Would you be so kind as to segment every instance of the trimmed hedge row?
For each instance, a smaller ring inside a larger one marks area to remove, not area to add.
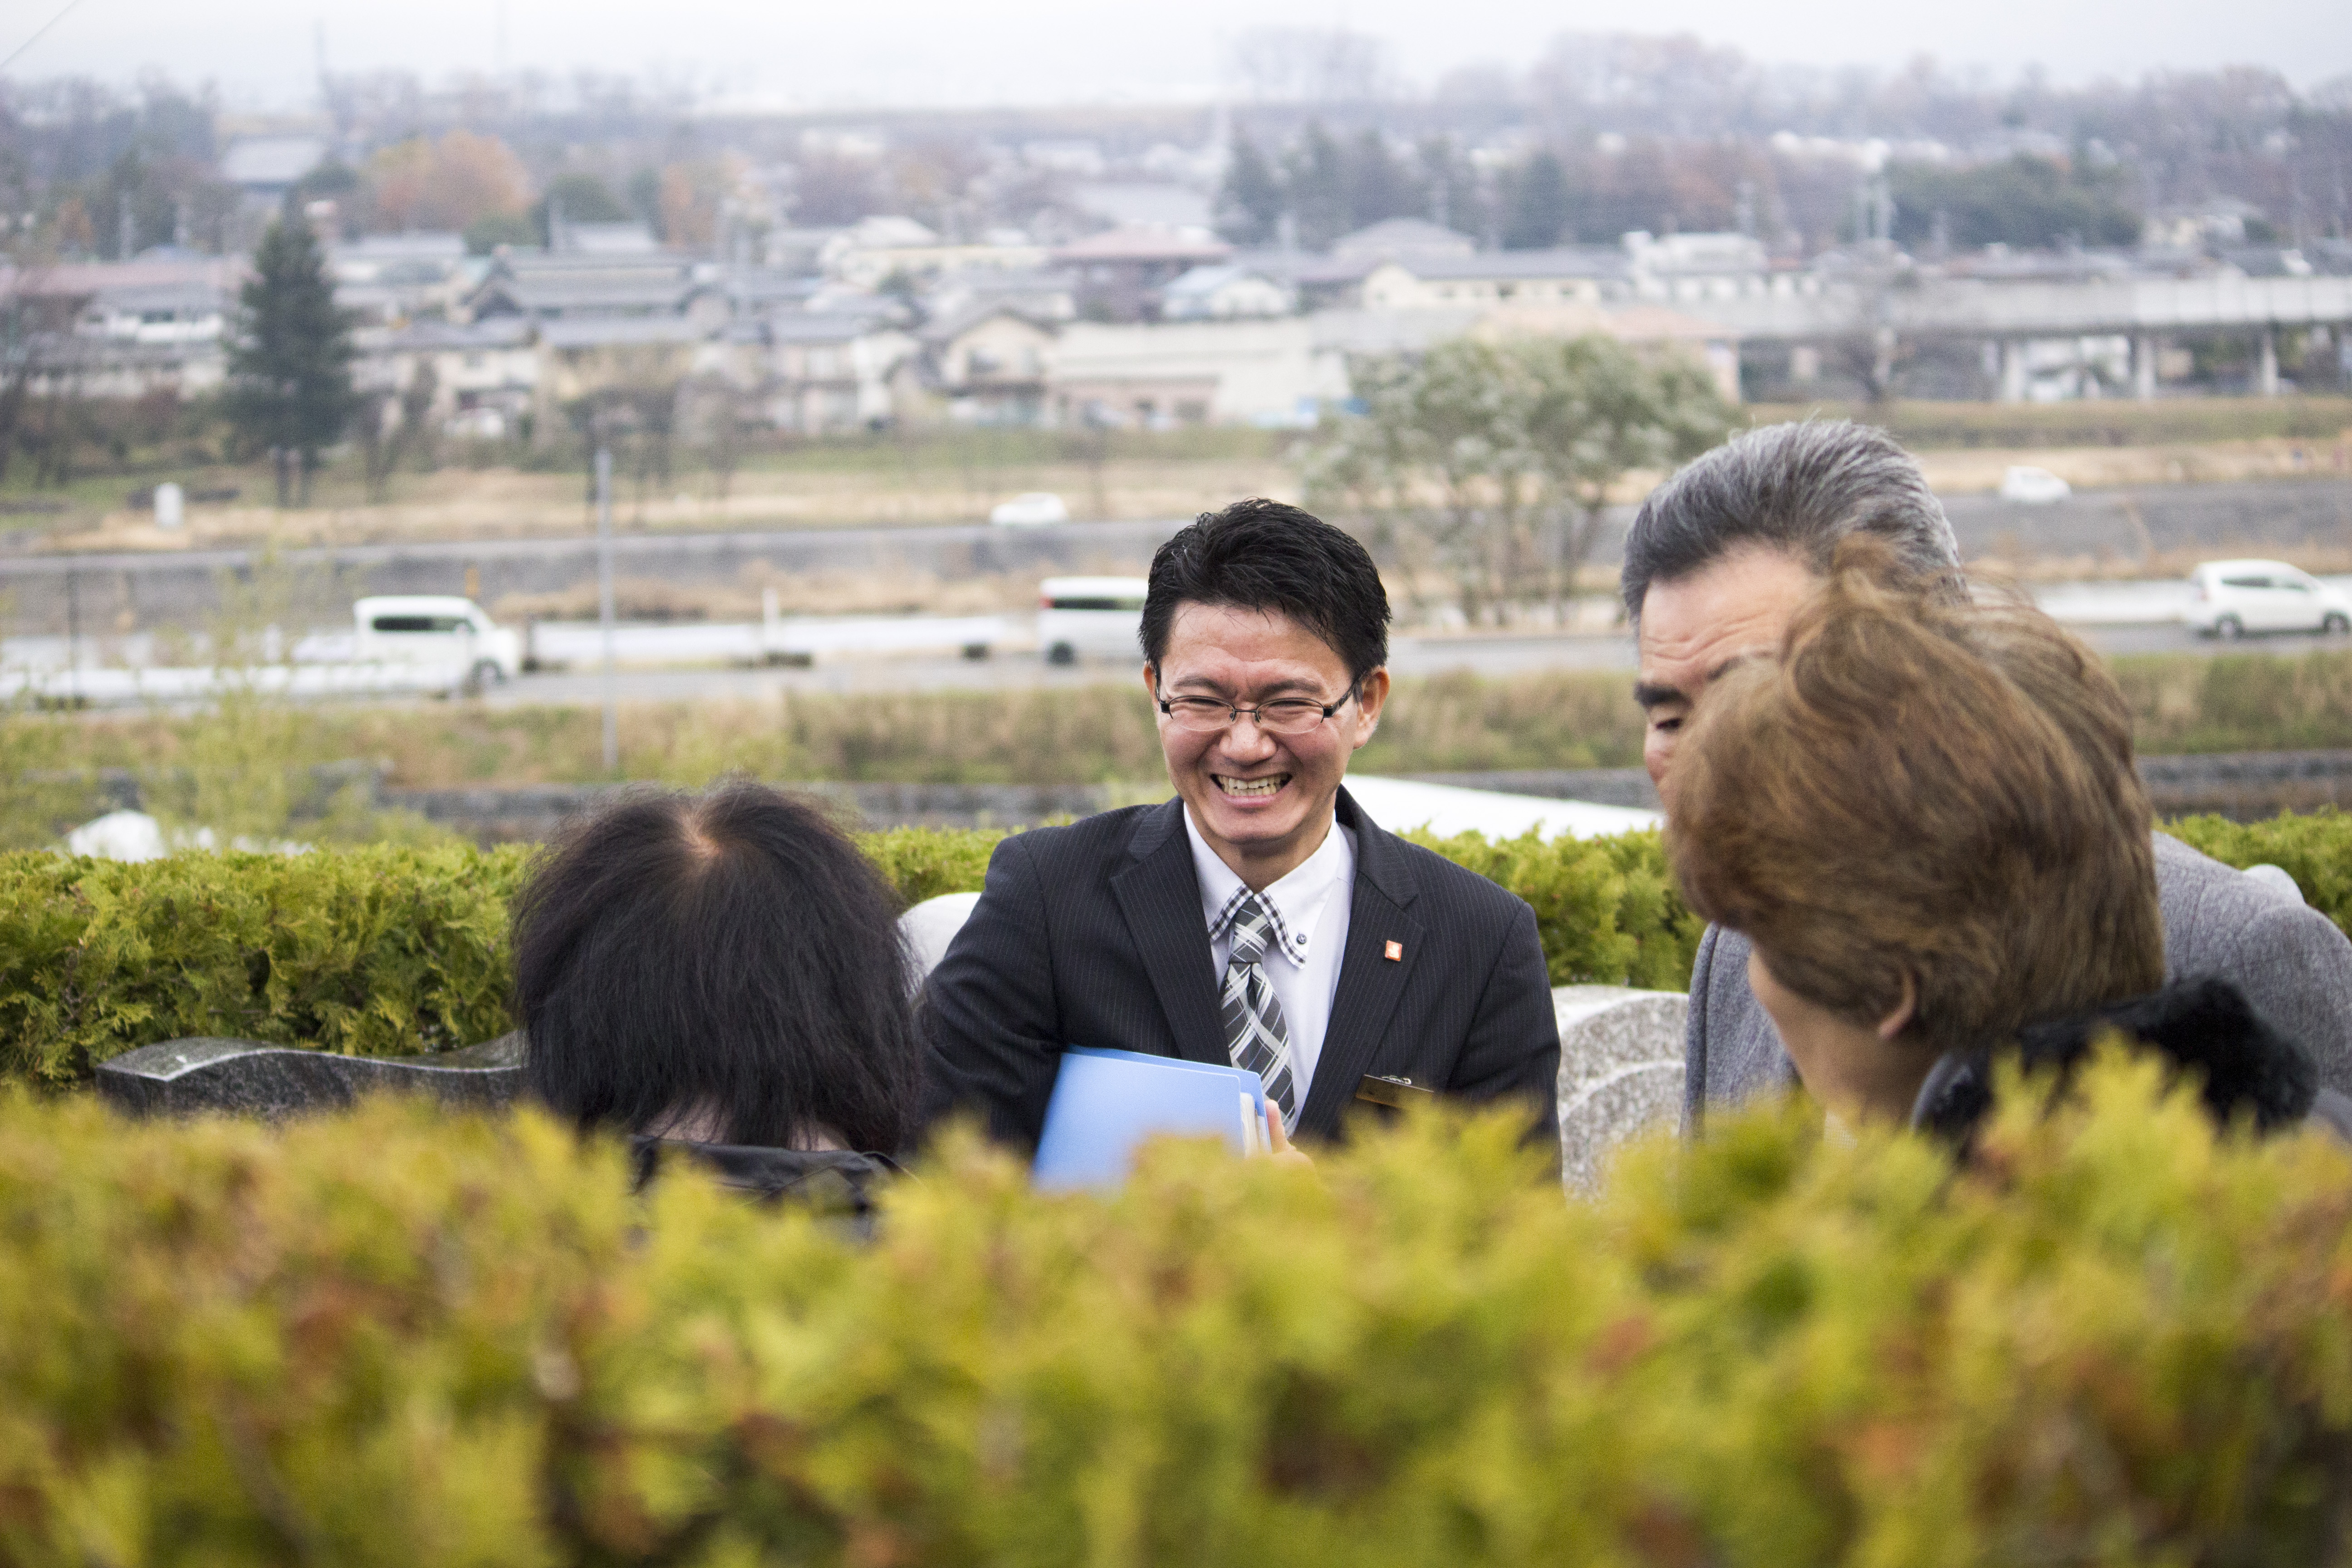
[[[292,855],[191,852],[141,865],[72,858],[35,851],[0,856],[0,1075],[61,1084],[86,1079],[97,1062],[139,1046],[187,1036],[228,1036],[359,1055],[402,1055],[455,1048],[491,1038],[509,1028],[506,907],[526,870],[523,851],[374,847]]]
[[[137,1047],[184,1036],[225,1035],[359,1055],[413,1055],[478,1043],[509,1028],[506,907],[527,868],[527,850],[375,847],[290,856],[194,853],[137,866],[37,854],[0,855],[0,1075],[59,1085],[86,1080],[97,1062]],[[1440,853],[1492,879],[1532,904],[1554,984],[1602,983],[1679,990],[1686,984],[1702,925],[1681,903],[1654,832],[1588,841],[1414,837]],[[2249,826],[2195,817],[2171,830],[2231,864],[2278,863],[2294,875],[2313,904],[2352,931],[2352,817],[2329,812]],[[980,888],[998,833],[905,829],[863,837],[862,847],[908,901]]]
[[[245,1122],[124,1123],[86,1099],[0,1095],[0,1562],[26,1564],[683,1565],[1390,1565],[2215,1563],[2336,1561],[2352,1502],[2352,1157],[2319,1138],[2218,1142],[2189,1098],[2158,1099],[2152,1068],[2110,1060],[2061,1115],[2003,1114],[1966,1173],[1908,1137],[1835,1148],[1785,1111],[1711,1121],[1709,1141],[1677,1156],[1661,1139],[1632,1154],[1599,1206],[1568,1203],[1509,1119],[1414,1118],[1300,1170],[1167,1143],[1118,1197],[1034,1195],[1017,1166],[967,1142],[887,1194],[878,1240],[863,1247],[806,1214],[755,1209],[681,1167],[633,1201],[623,1152],[527,1113],[492,1123],[394,1101],[276,1131]]]

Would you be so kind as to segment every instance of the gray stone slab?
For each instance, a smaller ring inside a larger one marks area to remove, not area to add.
[[[455,1109],[501,1110],[512,1103],[521,1089],[522,1035],[518,1031],[479,1046],[428,1058],[359,1058],[216,1037],[183,1038],[127,1052],[97,1067],[99,1093],[115,1108],[138,1115],[246,1114],[275,1119],[343,1109],[370,1093],[387,1091],[426,1094]]]
[[[1558,1093],[1563,1183],[1571,1193],[1589,1194],[1598,1189],[1610,1153],[1623,1142],[1658,1123],[1675,1121],[1680,1113],[1685,1073],[1683,1045],[1688,997],[1681,992],[1657,992],[1618,986],[1580,985],[1556,988],[1553,995],[1562,1046]]]

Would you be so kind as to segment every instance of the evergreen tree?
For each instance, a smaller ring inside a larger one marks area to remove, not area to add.
[[[1557,245],[1571,216],[1566,170],[1556,153],[1543,149],[1531,156],[1512,179],[1501,240],[1505,249],[1530,249]]]
[[[1418,216],[1426,209],[1427,195],[1414,171],[1394,156],[1379,131],[1368,129],[1360,135],[1350,150],[1346,171],[1350,228],[1362,228],[1391,217]]]
[[[1276,169],[1246,134],[1237,129],[1234,135],[1227,169],[1217,202],[1217,228],[1222,237],[1238,245],[1267,245],[1275,240],[1286,201]]]
[[[591,174],[575,172],[557,175],[550,181],[541,201],[531,209],[531,215],[544,241],[551,250],[559,247],[555,224],[627,222],[634,215],[600,178]]]
[[[291,473],[299,466],[301,500],[307,504],[320,450],[340,437],[358,405],[350,369],[354,353],[347,314],[336,307],[320,248],[310,226],[297,218],[272,223],[254,255],[255,277],[243,287],[237,334],[229,354],[226,409],[232,426],[247,446],[270,451],[276,468],[278,505],[289,505]]]
[[[1289,195],[1301,245],[1311,249],[1322,250],[1351,228],[1347,159],[1339,144],[1317,122],[1310,121],[1290,155]]]
[[[1416,151],[1421,186],[1426,198],[1423,215],[1431,221],[1473,237],[1484,239],[1487,237],[1486,204],[1475,168],[1448,135],[1439,134],[1424,139]]]

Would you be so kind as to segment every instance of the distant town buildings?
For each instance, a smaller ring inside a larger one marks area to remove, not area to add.
[[[355,332],[362,385],[400,394],[455,437],[523,440],[593,417],[654,418],[647,400],[800,437],[927,424],[1071,428],[1311,426],[1350,401],[1358,364],[1459,336],[1599,334],[1702,361],[1727,396],[1811,397],[1832,384],[2015,401],[2158,395],[2235,344],[2249,393],[2284,391],[2291,363],[2352,375],[2352,242],[2282,243],[2250,205],[2223,198],[2151,211],[2139,245],[1954,245],[1944,218],[1905,243],[1881,146],[1776,142],[1777,154],[1844,166],[1860,181],[1853,239],[1806,253],[1765,240],[1751,201],[1735,231],[1624,233],[1614,244],[1579,243],[1556,221],[1507,246],[1423,217],[1395,216],[1304,243],[1297,212],[1231,213],[1209,200],[1226,156],[1166,146],[1119,163],[1085,139],[1033,139],[1003,157],[993,178],[1062,180],[1032,229],[866,210],[880,151],[845,132],[804,142],[802,165],[673,168],[624,205],[547,196],[527,219],[503,208],[490,230],[367,233],[314,183],[336,166],[333,139],[311,134],[233,137],[218,150],[217,180],[252,215],[298,211],[334,234],[328,264]],[[220,386],[244,263],[186,250],[176,238],[120,260],[0,267],[24,374],[35,395],[125,399],[204,395]],[[140,233],[127,200],[116,229]],[[842,222],[808,221],[833,201]]]

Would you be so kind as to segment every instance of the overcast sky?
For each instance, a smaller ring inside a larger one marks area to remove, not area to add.
[[[82,0],[6,68],[17,79],[84,73],[123,82],[157,69],[184,83],[215,81],[236,105],[302,107],[321,30],[330,69],[410,68],[429,78],[499,68],[501,10],[508,66],[661,74],[787,105],[1046,103],[1211,97],[1233,85],[1226,65],[1232,40],[1253,26],[1345,27],[1387,38],[1405,82],[1423,86],[1458,65],[1526,62],[1559,31],[1691,32],[1776,63],[1894,67],[1925,52],[1951,66],[1985,66],[2005,78],[2036,64],[2064,83],[2237,62],[2274,67],[2304,88],[2352,71],[2352,26],[2344,0],[1980,0],[1931,6],[1865,0],[1643,0],[1639,5],[1568,5],[1509,0],[1199,0],[1172,7],[1076,0],[870,0],[820,5],[792,0]],[[0,5],[0,59],[19,49],[63,0],[11,0]]]

